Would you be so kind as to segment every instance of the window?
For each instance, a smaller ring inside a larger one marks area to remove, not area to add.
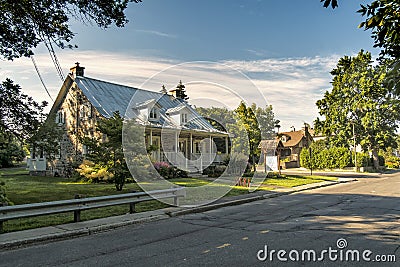
[[[60,111],[57,112],[56,119],[56,123],[59,124],[64,124],[65,120],[64,112],[60,110]]]
[[[182,113],[181,116],[181,124],[184,124],[188,122],[188,114],[186,113]]]
[[[152,120],[157,120],[158,118],[158,112],[159,112],[157,108],[152,108],[149,113],[149,119]]]

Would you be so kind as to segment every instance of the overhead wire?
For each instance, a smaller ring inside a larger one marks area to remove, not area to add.
[[[35,60],[32,54],[30,57],[37,73],[40,80],[43,86],[49,97],[52,101],[53,103],[54,101],[47,88],[41,75]]]

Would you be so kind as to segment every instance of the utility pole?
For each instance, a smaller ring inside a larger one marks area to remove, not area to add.
[[[355,131],[354,120],[352,124],[353,128],[353,138],[354,154],[354,158],[355,172],[357,172],[357,156],[356,152],[357,154],[356,147],[356,140]]]

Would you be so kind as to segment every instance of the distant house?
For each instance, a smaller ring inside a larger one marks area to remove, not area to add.
[[[281,152],[284,148],[284,146],[281,140],[277,139],[272,139],[270,140],[262,140],[259,145],[258,148],[260,149],[262,162],[264,166],[264,172],[271,171],[279,171],[278,167],[280,162]]]
[[[309,132],[307,126],[302,129],[297,131],[283,132],[279,133],[279,138],[282,142],[284,147],[281,152],[281,156],[282,162],[284,168],[293,168],[300,167],[300,153],[303,147],[307,147],[313,142],[313,138]]]
[[[156,149],[152,151],[152,158],[156,161],[169,161],[173,164],[178,165],[191,172],[196,172],[213,163],[221,160],[221,154],[228,154],[228,133],[216,129],[195,111],[188,103],[184,92],[176,92],[179,88],[174,90],[175,96],[168,94],[165,89],[161,92],[155,92],[117,84],[84,76],[84,68],[77,63],[65,80],[51,109],[49,116],[55,115],[57,126],[64,130],[59,151],[52,160],[41,151],[31,151],[31,155],[28,161],[29,172],[41,175],[67,175],[73,165],[79,164],[90,153],[80,141],[82,137],[104,138],[96,129],[96,123],[101,118],[110,118],[117,110],[123,117],[129,104],[137,118],[145,127],[145,137],[146,147],[151,146]],[[222,139],[226,145],[221,152],[214,145],[214,139]],[[165,136],[166,142],[161,143],[161,133],[164,128],[169,129]],[[191,160],[198,160],[198,165],[191,165]],[[135,103],[129,103],[134,95]]]

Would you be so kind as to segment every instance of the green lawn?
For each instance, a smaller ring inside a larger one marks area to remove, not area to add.
[[[317,183],[325,181],[333,181],[338,179],[336,177],[318,176],[305,176],[295,175],[291,175],[289,176],[272,178],[268,178],[263,182],[263,186],[284,187],[289,188],[304,185],[313,183]]]
[[[71,178],[53,177],[29,176],[27,171],[22,168],[11,168],[7,169],[0,169],[0,181],[6,182],[6,189],[7,197],[15,204],[24,204],[69,199],[73,199],[76,193],[88,197],[126,193],[133,191],[142,191],[138,185],[133,183],[126,184],[122,192],[116,192],[114,184],[93,184],[78,182]],[[73,222],[73,213],[65,213],[56,215],[42,216],[8,221],[4,225],[4,230],[7,232]],[[331,180],[336,178],[300,176],[291,176],[282,178],[270,178],[266,179],[259,190],[268,190],[278,187],[292,187],[305,184],[319,182],[330,179]],[[117,206],[83,211],[80,219],[85,220],[125,214],[130,211],[128,205]],[[169,181],[181,186],[190,187],[199,187],[210,183],[210,181],[196,178],[178,178],[169,180]],[[153,210],[168,207],[167,204],[156,201],[148,201],[136,205],[137,212]],[[246,187],[236,186],[232,187],[224,184],[215,183],[211,186],[219,187],[222,189],[230,190],[226,196],[233,196],[250,193]],[[199,192],[206,197],[210,192],[205,188],[200,188]]]

